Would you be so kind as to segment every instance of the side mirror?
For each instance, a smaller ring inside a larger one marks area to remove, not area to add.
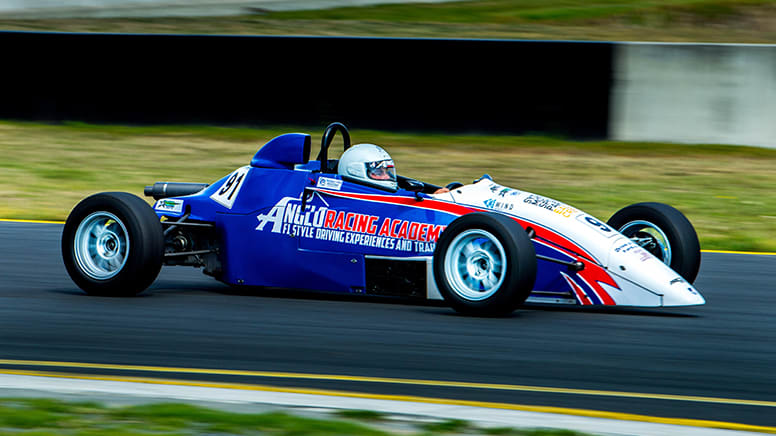
[[[408,191],[415,193],[415,197],[417,201],[423,201],[423,198],[418,194],[423,190],[425,186],[422,182],[416,180],[408,179],[405,182],[406,188],[404,188]]]

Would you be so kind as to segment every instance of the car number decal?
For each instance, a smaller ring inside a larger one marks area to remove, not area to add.
[[[229,209],[231,209],[238,195],[247,174],[250,168],[249,166],[245,166],[234,171],[214,194],[209,197],[216,202]]]
[[[590,216],[585,214],[581,214],[577,216],[578,220],[590,226],[595,229],[600,233],[608,238],[614,236],[619,234],[612,230],[609,226]]]

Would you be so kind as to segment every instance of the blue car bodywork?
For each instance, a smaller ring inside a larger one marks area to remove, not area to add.
[[[342,179],[337,173],[320,171],[320,160],[309,161],[310,135],[291,133],[274,138],[258,151],[248,166],[240,168],[195,194],[158,200],[155,206],[156,215],[170,223],[185,217],[188,222],[213,223],[220,242],[219,251],[221,270],[213,275],[228,284],[308,289],[339,292],[365,293],[367,289],[366,265],[369,258],[400,259],[421,261],[425,270],[425,260],[433,254],[436,240],[449,222],[471,209],[434,200],[427,194],[400,189],[392,192]]]
[[[406,296],[440,299],[431,270],[431,262],[438,237],[450,222],[462,215],[487,209],[441,201],[426,193],[400,188],[393,192],[344,179],[331,169],[321,172],[321,160],[309,160],[311,137],[305,134],[291,133],[276,137],[261,148],[247,166],[238,169],[199,192],[191,195],[161,199],[155,205],[156,214],[168,223],[184,218],[189,222],[214,223],[218,245],[218,267],[204,270],[226,284],[239,285],[307,289],[335,292]],[[579,257],[536,242],[534,246],[539,257],[532,301],[578,304],[563,275],[570,274],[568,264],[579,261]],[[591,289],[591,304],[610,304]]]

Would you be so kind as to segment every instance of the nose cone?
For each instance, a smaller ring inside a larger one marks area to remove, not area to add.
[[[608,261],[608,269],[615,275],[622,291],[622,295],[618,296],[618,304],[641,306],[661,306],[665,307],[701,305],[705,304],[705,300],[695,288],[659,259],[626,238],[620,238],[612,246]]]
[[[701,294],[690,284],[683,279],[678,277],[671,281],[667,290],[662,297],[664,307],[701,305],[705,304],[705,300]]]

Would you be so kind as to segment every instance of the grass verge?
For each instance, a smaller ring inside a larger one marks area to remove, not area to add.
[[[352,130],[353,141],[378,143],[391,153],[399,173],[439,185],[455,180],[467,183],[488,172],[500,184],[556,198],[605,220],[626,204],[644,201],[657,201],[671,204],[684,212],[697,228],[704,249],[759,251],[776,251],[776,206],[772,187],[776,185],[776,150],[735,146],[611,142],[581,142],[549,137],[441,134]],[[299,131],[313,134],[313,157],[317,152],[323,126],[293,126],[254,128],[234,128],[195,126],[126,127],[74,123],[59,125],[0,121],[0,194],[5,201],[0,204],[0,218],[64,220],[74,205],[88,194],[103,191],[126,191],[142,196],[143,187],[157,181],[213,182],[239,166],[246,165],[257,149],[266,141],[284,132]]]
[[[776,4],[769,0],[645,0],[625,2],[618,0],[479,0],[443,3],[382,5],[367,7],[350,7],[320,10],[271,12],[240,16],[214,17],[182,17],[18,20],[0,19],[0,29],[11,30],[84,32],[311,35],[379,36],[384,37],[497,38],[522,39],[646,41],[732,42],[747,43],[776,43]]]
[[[95,402],[70,402],[48,399],[7,399],[0,399],[0,433],[27,436],[177,436],[200,435],[220,436],[235,435],[265,435],[290,436],[294,435],[323,436],[389,436],[394,434],[411,435],[441,435],[464,429],[468,435],[560,436],[584,435],[566,430],[521,430],[510,428],[479,428],[462,421],[442,421],[434,426],[430,424],[410,423],[411,428],[396,432],[389,428],[379,429],[352,419],[330,418],[313,419],[280,412],[254,414],[234,413],[186,404],[166,403],[119,407],[109,407]]]

